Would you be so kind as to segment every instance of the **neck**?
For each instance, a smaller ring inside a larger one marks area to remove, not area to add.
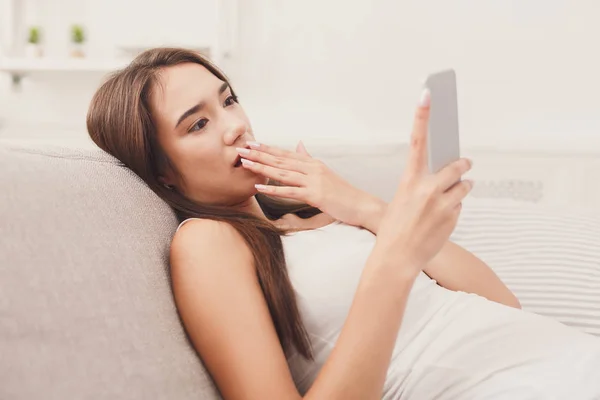
[[[255,196],[252,196],[243,202],[235,205],[234,207],[244,212],[252,214],[262,219],[269,221],[269,220],[261,209]]]

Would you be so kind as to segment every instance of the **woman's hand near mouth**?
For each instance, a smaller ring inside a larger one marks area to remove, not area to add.
[[[273,196],[301,201],[319,209],[336,219],[350,225],[365,227],[370,230],[369,223],[377,218],[376,214],[382,214],[385,210],[385,203],[381,200],[370,194],[353,186],[319,160],[310,156],[300,141],[295,152],[281,149],[254,142],[247,142],[251,149],[243,148],[237,148],[238,152],[242,158],[243,167],[256,173],[280,182],[284,186],[262,185],[256,184],[257,190],[262,193]]]

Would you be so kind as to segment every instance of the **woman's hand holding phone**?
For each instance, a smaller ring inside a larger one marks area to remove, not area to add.
[[[436,173],[430,173],[428,165],[427,142],[430,105],[430,93],[425,89],[415,116],[407,165],[393,199],[388,206],[380,226],[373,254],[393,262],[400,260],[405,264],[410,266],[408,272],[418,274],[439,251],[449,238],[456,225],[462,206],[462,201],[472,189],[472,180],[459,180],[471,167],[471,160],[462,158],[450,163]]]

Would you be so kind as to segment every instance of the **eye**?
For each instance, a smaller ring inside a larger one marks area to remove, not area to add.
[[[226,107],[238,102],[238,100],[236,96],[230,95],[225,101],[224,106]]]
[[[189,133],[200,130],[204,128],[208,122],[209,121],[205,118],[198,120],[191,128],[189,131]]]

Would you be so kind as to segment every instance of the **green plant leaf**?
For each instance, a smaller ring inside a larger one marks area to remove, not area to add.
[[[83,43],[85,40],[85,32],[82,26],[80,25],[73,25],[71,28],[71,38],[74,43]]]
[[[38,44],[40,41],[40,36],[41,36],[39,27],[34,26],[30,27],[29,31],[28,42],[32,44]]]

